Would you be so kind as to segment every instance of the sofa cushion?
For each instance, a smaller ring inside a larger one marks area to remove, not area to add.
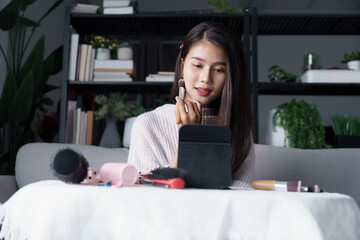
[[[78,153],[82,154],[89,163],[89,166],[95,169],[99,169],[105,162],[127,162],[128,150],[127,148],[107,148],[95,146],[69,144],[45,143],[31,143],[25,145],[18,151],[15,170],[15,176],[19,188],[31,183],[42,180],[53,180],[57,179],[54,175],[50,168],[50,163],[52,159],[59,150],[68,148],[78,152]]]
[[[255,179],[268,179],[280,181],[301,180],[304,186],[318,184],[323,189],[329,192],[336,192],[349,195],[355,199],[360,206],[360,192],[359,188],[360,180],[360,176],[359,172],[360,166],[360,149],[319,149],[315,150],[290,148],[255,144]]]

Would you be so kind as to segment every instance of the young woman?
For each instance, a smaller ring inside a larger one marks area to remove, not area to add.
[[[176,104],[167,104],[139,116],[133,125],[128,163],[133,165],[140,169],[154,169],[158,167],[177,167],[178,129],[184,124],[214,124],[230,126],[231,132],[231,158],[233,181],[232,186],[249,187],[254,175],[254,155],[252,135],[252,119],[250,97],[250,89],[246,63],[241,45],[237,36],[223,25],[206,22],[197,25],[189,32],[180,48],[180,52],[176,63],[174,80],[171,99]],[[177,97],[179,88],[178,83],[179,79],[183,79],[185,84],[186,92],[183,100]],[[180,124],[176,124],[176,107],[180,110]]]

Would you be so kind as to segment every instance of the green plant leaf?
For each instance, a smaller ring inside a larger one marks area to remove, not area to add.
[[[21,3],[20,9],[23,11],[25,11],[27,7],[37,1],[35,0],[22,0]]]
[[[0,101],[0,120],[4,122],[8,121],[9,112],[12,110],[8,107],[11,106],[11,105],[13,98],[17,90],[17,86],[16,82],[15,77],[12,71],[8,71],[7,77],[6,77],[1,96]]]
[[[24,79],[16,92],[13,100],[11,106],[11,111],[9,114],[9,118],[10,122],[21,122],[25,120],[28,116],[31,110],[32,106],[33,90],[34,86],[33,81],[33,73],[31,70],[26,77]]]
[[[63,1],[64,0],[57,0],[48,10],[44,15],[40,18],[39,23],[49,14],[59,6]]]
[[[7,31],[11,30],[16,24],[19,16],[19,12],[20,2],[19,0],[11,0],[9,4],[0,11],[0,29]]]
[[[19,86],[23,78],[28,75],[28,74],[31,70],[33,73],[34,88],[33,89],[34,92],[33,97],[34,100],[38,98],[39,94],[41,93],[43,81],[42,82],[44,59],[43,61],[44,57],[45,37],[43,35],[38,41],[24,64],[20,72],[18,80],[18,82]]]
[[[46,83],[50,75],[52,75],[56,74],[60,72],[62,68],[62,62],[63,46],[60,46],[50,54],[46,60],[44,62],[44,66],[41,86],[44,89]]]
[[[40,25],[40,24],[30,19],[24,17],[20,17],[19,20],[24,26],[31,27],[39,27]]]

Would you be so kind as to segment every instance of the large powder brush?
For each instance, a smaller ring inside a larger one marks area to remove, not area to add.
[[[63,149],[56,153],[51,161],[50,166],[55,176],[61,180],[67,183],[80,183],[86,178],[89,166],[88,162],[84,157],[84,156],[70,149]]]

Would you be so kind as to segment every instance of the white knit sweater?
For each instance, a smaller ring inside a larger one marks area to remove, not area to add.
[[[151,111],[138,116],[134,123],[132,128],[130,148],[128,159],[128,163],[133,165],[138,169],[146,169],[151,170],[160,167],[168,167],[173,158],[178,148],[178,128],[175,122],[175,105],[171,104],[166,104]],[[238,172],[233,177],[234,179],[232,187],[250,187],[250,184],[254,176],[254,147],[252,146],[251,151]],[[202,124],[216,124],[217,116],[213,114],[211,109],[203,109],[202,118]]]

